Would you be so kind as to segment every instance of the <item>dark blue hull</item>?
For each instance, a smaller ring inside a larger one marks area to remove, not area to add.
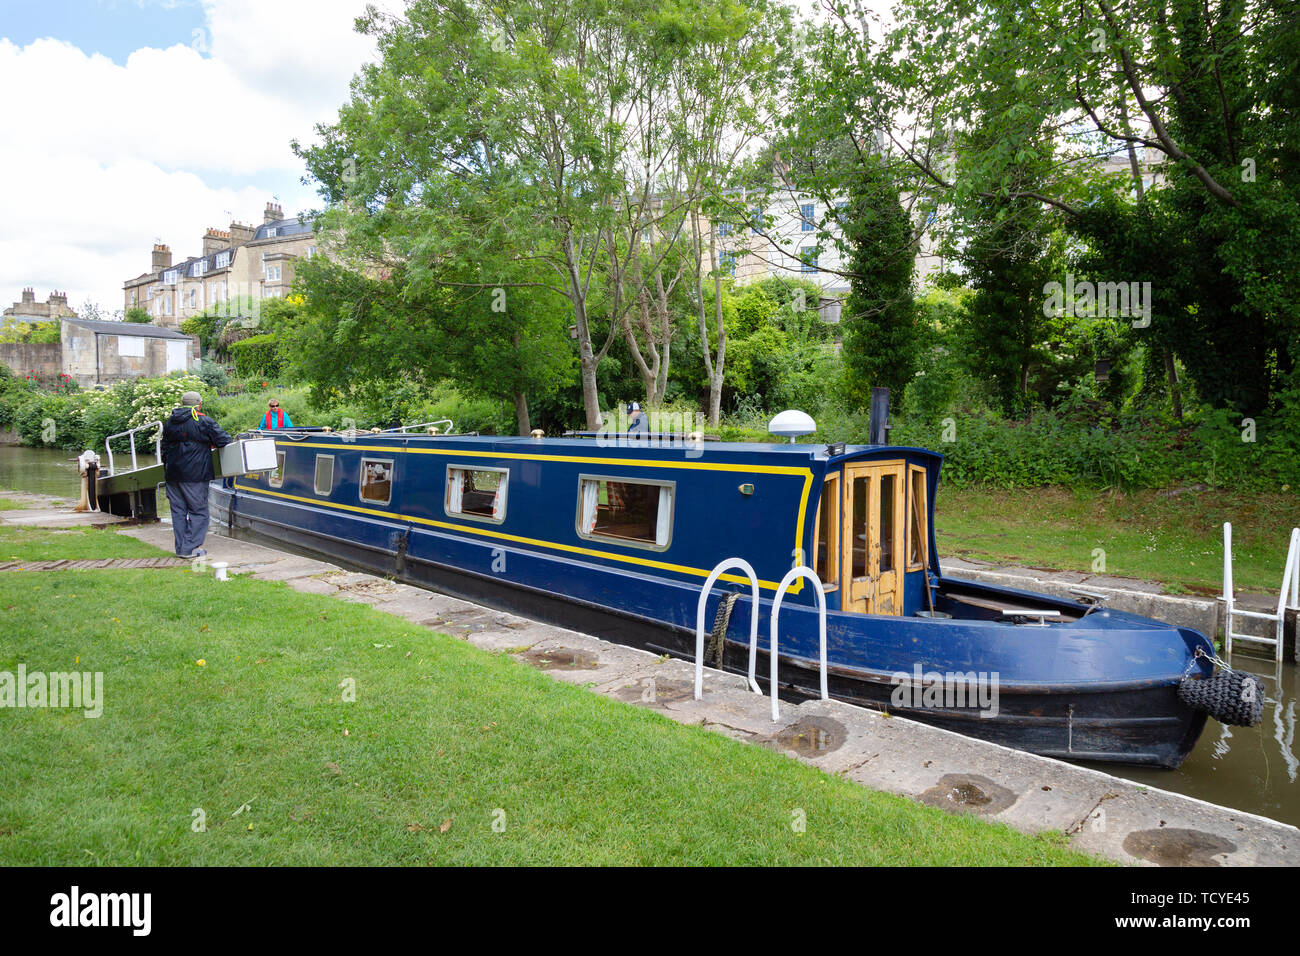
[[[828,683],[831,696],[861,706],[885,709],[937,726],[1018,749],[1062,758],[1177,767],[1193,747],[1206,719],[1177,700],[1177,682],[1199,666],[1191,657],[1196,647],[1213,648],[1198,633],[1107,610],[1084,615],[1079,606],[1049,598],[950,580],[940,582],[938,604],[994,598],[1074,611],[1077,619],[1048,627],[1016,626],[995,619],[937,620],[913,616],[864,615],[832,607],[828,615]],[[213,521],[239,537],[251,538],[658,653],[694,658],[696,605],[702,581],[665,559],[662,565],[683,571],[649,574],[640,566],[604,560],[598,549],[550,550],[533,538],[422,518],[409,500],[403,511],[342,505],[340,494],[318,503],[305,496],[229,481],[212,484]],[[779,692],[786,700],[818,697],[817,614],[808,588],[782,602]],[[998,694],[996,712],[968,701],[925,701],[921,707],[899,702],[900,673],[996,674]],[[749,590],[732,580],[714,589],[706,609],[706,630],[725,591],[742,591],[728,626],[723,667],[739,674],[748,670]],[[760,683],[766,686],[770,593],[760,600]],[[778,578],[789,558],[776,557],[769,570],[755,561],[760,579]],[[710,568],[718,559],[710,554],[695,564]],[[511,494],[525,502],[523,481]],[[346,463],[349,449],[340,445],[336,455]]]

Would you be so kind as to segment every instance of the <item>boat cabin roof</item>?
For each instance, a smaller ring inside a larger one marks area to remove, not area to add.
[[[828,467],[850,461],[901,456],[930,458],[936,465],[943,460],[942,454],[921,447],[896,445],[844,445],[832,454],[832,447],[824,443],[777,443],[708,441],[697,443],[650,434],[631,435],[612,433],[603,438],[535,438],[524,436],[429,435],[416,433],[381,432],[377,434],[357,434],[349,439],[354,442],[391,441],[419,444],[486,446],[517,452],[529,447],[587,455],[596,447],[612,456],[631,453],[639,456],[649,453],[677,455],[689,450],[692,458],[759,456],[780,456],[805,461],[825,462]],[[295,433],[293,428],[264,433],[279,438],[322,437],[320,432]],[[327,436],[338,437],[340,433],[331,431]]]

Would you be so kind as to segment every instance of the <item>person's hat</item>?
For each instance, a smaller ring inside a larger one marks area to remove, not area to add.
[[[629,413],[641,410],[640,409],[639,403],[633,402],[628,404],[628,411]]]
[[[191,391],[186,391],[181,398],[181,405],[191,407],[200,405],[202,401],[201,397],[197,392]]]

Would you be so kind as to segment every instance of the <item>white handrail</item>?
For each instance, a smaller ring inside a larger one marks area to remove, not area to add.
[[[1300,528],[1293,528],[1290,539],[1276,613],[1237,610],[1235,604],[1232,559],[1232,523],[1224,522],[1224,553],[1223,600],[1225,607],[1225,622],[1224,631],[1225,653],[1231,654],[1234,638],[1273,646],[1275,650],[1275,662],[1281,662],[1283,655],[1285,615],[1289,608],[1300,607]],[[1234,616],[1264,620],[1273,622],[1275,632],[1273,638],[1235,633],[1233,629]]]
[[[778,682],[778,621],[781,604],[785,593],[795,579],[802,577],[811,580],[818,600],[819,620],[820,675],[821,700],[829,700],[827,677],[826,602],[824,589],[820,580],[811,568],[802,565],[787,572],[780,584],[773,602],[770,623],[770,689],[772,704],[772,721],[779,721]]]
[[[109,461],[109,476],[115,473],[113,454],[111,446],[112,440],[118,437],[130,436],[130,447],[133,471],[138,469],[134,435],[137,431],[157,426],[158,434],[155,443],[155,457],[161,460],[161,453],[160,449],[162,433],[162,421],[155,421],[140,425],[126,431],[111,435],[106,438],[106,448]]]
[[[395,428],[389,428],[384,430],[385,433],[399,433],[404,434],[415,429],[424,428],[445,423],[448,427],[447,432],[449,433],[454,430],[454,422],[449,419],[438,420],[409,425],[400,426]]]
[[[711,572],[702,589],[697,604],[696,632],[695,677],[694,699],[702,700],[704,643],[703,616],[711,588],[724,571],[735,568],[743,570],[748,576],[752,589],[749,677],[749,683],[754,693],[762,693],[756,681],[756,662],[759,606],[759,586],[756,574],[751,565],[743,559],[734,557],[722,560]]]

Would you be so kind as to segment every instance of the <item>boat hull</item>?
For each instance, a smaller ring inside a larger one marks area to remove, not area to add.
[[[1059,758],[1176,768],[1192,749],[1204,726],[1205,714],[1189,710],[1177,698],[1177,680],[1099,681],[1067,684],[1010,682],[999,687],[995,713],[986,706],[909,706],[900,703],[898,672],[832,664],[828,668],[829,696],[855,705],[884,710],[934,726],[1017,749]],[[274,516],[230,506],[235,496],[215,483],[210,494],[213,521],[237,538],[262,542],[589,634],[616,643],[694,660],[695,629],[676,622],[483,572],[406,551],[406,537],[367,541],[300,523],[291,510]],[[780,699],[795,701],[819,697],[819,671],[815,661],[781,652],[778,676]],[[742,602],[733,615],[725,647],[723,669],[735,673],[748,673],[748,602]],[[759,648],[757,675],[761,687],[768,688],[768,650]]]

